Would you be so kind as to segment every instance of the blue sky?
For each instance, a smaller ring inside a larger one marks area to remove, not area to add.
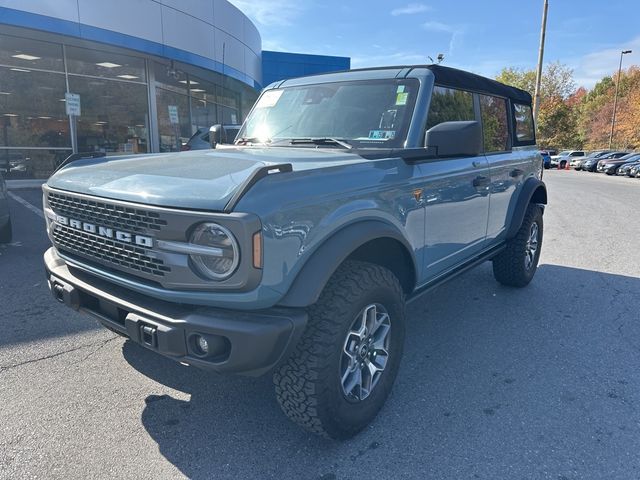
[[[230,0],[254,21],[261,33],[264,49],[352,57],[352,67],[413,63],[429,63],[427,56],[445,55],[445,64],[493,77],[505,66],[534,68],[536,64],[543,0],[481,0],[469,1],[443,0],[417,1],[387,0]],[[601,78],[617,69],[620,49],[632,49],[634,53],[625,56],[623,65],[640,64],[640,0],[550,0],[545,57],[545,63],[559,61],[573,68],[576,83],[590,88]]]

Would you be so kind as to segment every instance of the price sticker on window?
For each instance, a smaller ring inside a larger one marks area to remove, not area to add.
[[[276,105],[283,93],[283,90],[269,90],[262,95],[257,103],[256,108],[270,108]]]

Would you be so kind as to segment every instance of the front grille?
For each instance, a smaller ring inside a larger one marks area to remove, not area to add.
[[[151,230],[160,231],[162,227],[167,225],[167,221],[161,218],[159,213],[149,211],[137,208],[128,207],[112,204],[107,201],[99,200],[91,200],[66,194],[49,191],[47,196],[50,207],[57,213],[71,218],[131,232],[142,232]]]
[[[61,250],[65,250],[71,253],[82,255],[128,269],[158,276],[163,276],[171,270],[162,260],[149,256],[144,248],[126,244],[115,241],[62,225],[56,225],[52,232],[53,238],[57,247]]]

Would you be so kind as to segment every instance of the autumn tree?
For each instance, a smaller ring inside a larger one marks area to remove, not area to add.
[[[538,114],[537,129],[538,144],[545,147],[566,148],[581,147],[584,138],[579,134],[577,117],[579,106],[572,97],[576,92],[576,87],[573,78],[573,71],[568,67],[558,62],[554,62],[545,66],[541,80],[540,99],[540,106]],[[496,78],[500,82],[523,89],[534,95],[536,74],[534,70],[529,70],[514,68],[504,68]]]

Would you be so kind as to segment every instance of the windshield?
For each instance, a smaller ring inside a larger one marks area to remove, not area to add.
[[[359,148],[396,148],[404,145],[418,90],[418,81],[414,79],[387,79],[385,80],[340,82],[309,85],[268,90],[262,94],[237,137],[237,143],[268,143],[282,145],[292,143],[297,146],[305,144],[299,140],[307,139],[313,147],[327,146],[333,148],[341,145],[334,140]]]
[[[562,151],[557,155],[560,156],[565,156],[569,155],[572,151]]]

